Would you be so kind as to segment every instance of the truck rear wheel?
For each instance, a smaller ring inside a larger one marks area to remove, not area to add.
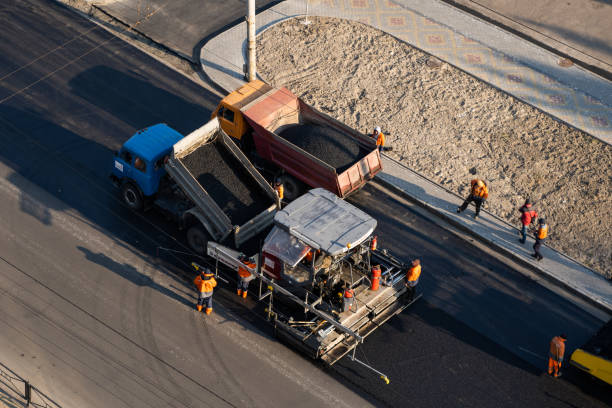
[[[306,187],[303,183],[292,176],[287,174],[283,174],[277,179],[283,184],[284,190],[284,199],[288,201],[292,201],[302,195],[306,189]]]
[[[209,239],[209,236],[202,226],[198,225],[192,225],[187,231],[187,241],[190,248],[195,252],[202,255],[206,253],[207,243]]]
[[[139,211],[143,209],[144,201],[141,193],[138,187],[136,187],[132,182],[127,182],[122,185],[121,190],[122,199],[127,206],[131,209],[135,211]]]

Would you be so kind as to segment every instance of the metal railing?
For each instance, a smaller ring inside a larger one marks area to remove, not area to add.
[[[62,407],[41,391],[19,375],[2,363],[0,361],[0,392],[4,392],[16,399],[21,399],[21,403],[26,407],[47,408],[60,408]]]

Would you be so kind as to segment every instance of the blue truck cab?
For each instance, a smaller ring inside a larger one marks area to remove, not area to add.
[[[166,172],[164,165],[165,158],[171,153],[173,145],[183,138],[183,135],[165,124],[157,124],[136,132],[131,138],[126,141],[122,147],[116,154],[113,161],[112,171],[110,177],[117,186],[121,188],[121,194],[124,202],[131,208],[135,210],[141,210],[146,200],[154,196],[160,188],[160,183]]]

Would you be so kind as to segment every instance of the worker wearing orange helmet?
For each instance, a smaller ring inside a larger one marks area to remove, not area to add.
[[[413,299],[417,284],[418,284],[421,273],[421,265],[419,259],[412,260],[411,266],[408,270],[406,274],[406,285],[410,291],[410,299]]]
[[[562,335],[553,337],[550,343],[549,353],[548,368],[548,374],[552,375],[556,378],[561,376],[560,370],[565,351],[565,344],[567,337],[565,334],[560,334]]]
[[[376,140],[376,146],[381,153],[383,149],[385,144],[385,136],[382,132],[381,128],[378,126],[376,126],[373,133],[372,133],[371,137]]]
[[[476,209],[474,216],[475,219],[479,216],[480,210],[482,205],[488,197],[488,188],[485,181],[478,179],[473,179],[471,182],[471,186],[470,195],[466,198],[464,202],[461,206],[456,209],[458,214],[466,209],[470,202],[474,202]]]
[[[256,268],[256,264],[253,258],[247,256],[242,254],[239,259],[242,263],[238,268],[238,282],[237,295],[245,298],[247,297],[248,289],[249,284],[252,279],[252,274],[249,269],[253,270]]]
[[[194,283],[198,291],[198,301],[196,309],[201,312],[205,303],[206,305],[205,313],[209,316],[212,312],[212,303],[213,289],[216,287],[217,283],[212,272],[207,268],[206,268],[194,279]]]

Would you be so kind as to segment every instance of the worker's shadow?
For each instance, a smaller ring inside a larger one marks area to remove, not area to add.
[[[140,272],[133,266],[129,264],[121,263],[117,262],[106,255],[101,253],[95,253],[86,248],[81,246],[77,246],[77,249],[84,253],[86,259],[103,267],[113,272],[139,286],[148,286],[173,299],[174,299],[187,306],[193,306],[193,299],[187,299],[168,288],[157,283],[150,277]],[[182,292],[186,294],[183,290]]]

